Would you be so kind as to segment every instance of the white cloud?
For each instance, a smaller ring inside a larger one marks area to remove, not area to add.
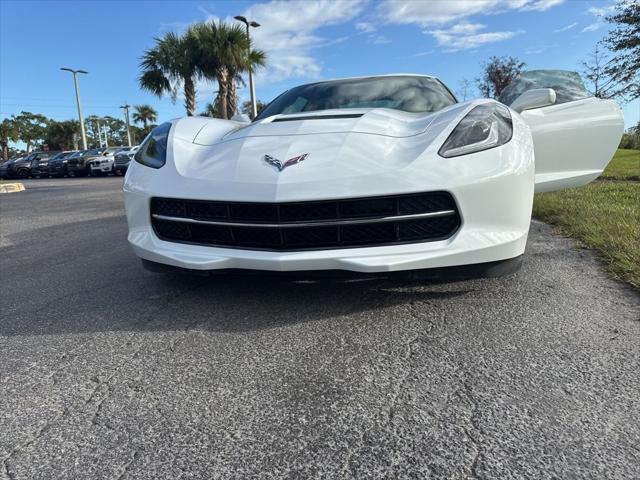
[[[369,22],[358,22],[355,24],[355,28],[359,31],[363,33],[370,33],[376,31],[376,27],[373,23]]]
[[[558,33],[567,31],[574,28],[578,23],[576,22],[574,22],[564,27],[554,30],[555,33]]]
[[[611,5],[606,7],[591,7],[586,10],[585,14],[595,17],[595,21],[585,27],[580,31],[584,32],[588,32],[595,31],[605,26],[605,17],[614,11],[616,5]]]
[[[487,44],[507,40],[523,32],[519,31],[479,32],[487,27],[481,24],[460,23],[447,29],[430,30],[425,32],[433,36],[436,40],[439,46],[443,47],[445,52],[452,52],[474,48]]]
[[[534,0],[536,1],[525,2],[519,9],[526,11],[545,11],[564,2],[566,0]]]
[[[550,49],[557,48],[560,46],[557,44],[542,44],[540,45],[532,46],[526,49],[525,49],[524,53],[529,55],[536,54],[540,54]]]
[[[476,14],[486,15],[500,13],[508,10],[543,11],[562,3],[566,0],[465,0],[443,1],[395,0],[384,0],[378,5],[378,16],[382,22],[405,24],[417,24],[423,27],[429,27],[442,25],[452,22],[461,20]]]
[[[380,5],[379,9],[380,17],[385,19],[388,23],[411,24],[417,24],[423,27],[427,27],[436,25],[440,25],[478,13],[486,12],[495,8],[499,2],[498,0],[462,0],[446,2],[446,1],[427,2],[410,0],[384,0]]]
[[[436,52],[434,51],[436,50],[430,50],[426,51],[420,52],[413,54],[414,57],[420,57],[430,55]]]
[[[614,11],[615,7],[614,5],[610,5],[612,6],[604,7],[591,7],[587,9],[586,13],[593,16],[602,18],[608,15]]]
[[[378,6],[376,11],[377,19],[383,23],[408,24],[416,24],[424,28],[424,33],[433,36],[439,46],[444,47],[444,51],[452,52],[474,48],[491,43],[507,40],[523,32],[519,31],[482,31],[487,27],[483,24],[469,22],[468,18],[475,15],[492,15],[511,10],[528,11],[543,11],[562,3],[566,0],[456,0],[452,1],[384,0]]]
[[[257,48],[263,49],[268,55],[268,66],[265,72],[260,74],[262,81],[274,82],[293,77],[318,77],[322,70],[322,65],[311,54],[312,50],[345,41],[345,36],[335,39],[320,37],[316,32],[323,27],[343,23],[351,20],[360,13],[364,5],[364,0],[321,0],[313,2],[272,0],[271,2],[251,5],[242,15],[262,25],[251,30],[252,39]]]
[[[601,28],[604,24],[601,22],[595,22],[588,25],[581,30],[583,32],[588,32],[597,30]]]
[[[376,44],[385,44],[392,43],[390,39],[382,35],[370,35],[368,41],[369,43]]]

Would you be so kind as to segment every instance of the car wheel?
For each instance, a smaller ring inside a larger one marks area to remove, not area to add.
[[[18,179],[24,179],[28,178],[29,174],[29,171],[26,169],[19,169],[16,174]]]

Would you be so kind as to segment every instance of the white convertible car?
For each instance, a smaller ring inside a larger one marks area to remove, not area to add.
[[[130,244],[149,270],[180,268],[201,271],[236,269],[287,272],[298,271],[343,270],[359,272],[443,271],[484,276],[510,273],[519,267],[529,231],[534,193],[584,185],[598,177],[614,154],[623,131],[623,116],[616,102],[589,97],[577,73],[546,70],[523,73],[504,91],[499,101],[484,98],[460,103],[443,83],[433,76],[402,74],[324,81],[291,88],[268,105],[252,123],[191,116],[160,125],[145,139],[127,172],[124,187]]]

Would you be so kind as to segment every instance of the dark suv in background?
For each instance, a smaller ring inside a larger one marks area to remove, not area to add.
[[[68,159],[75,155],[79,155],[82,151],[71,151],[67,152],[64,152],[52,158],[48,162],[48,175],[51,177],[63,177],[68,174],[67,169],[67,165]]]
[[[38,152],[33,152],[26,156],[9,161],[2,165],[0,169],[0,175],[4,178],[12,178],[25,179],[32,175],[32,163],[40,158],[49,157],[50,152],[36,151]]]
[[[81,152],[77,155],[73,155],[68,158],[66,166],[68,174],[72,174],[79,177],[88,176],[90,173],[90,167],[89,162],[95,158],[101,156],[106,150],[106,148],[93,148],[95,149],[86,150]]]
[[[128,168],[130,162],[135,154],[139,148],[139,146],[135,146],[122,150],[115,155],[114,160],[113,171],[115,175],[123,175]]]
[[[0,166],[0,179],[4,179],[11,178],[9,173],[12,168],[12,165],[17,162],[22,162],[25,157],[23,156],[21,157],[16,157],[3,162]]]
[[[36,177],[43,178],[49,176],[48,167],[49,160],[53,159],[63,152],[57,151],[50,151],[46,152],[38,152],[33,157],[31,161],[31,176],[35,178]]]

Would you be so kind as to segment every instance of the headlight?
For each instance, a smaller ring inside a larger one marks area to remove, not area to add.
[[[164,123],[152,130],[143,142],[133,158],[140,164],[157,169],[164,165],[166,161],[168,135],[171,128],[171,123]]]
[[[437,153],[443,157],[449,158],[477,152],[493,148],[505,144],[511,139],[513,131],[512,120],[508,108],[497,103],[475,106],[458,124]]]

